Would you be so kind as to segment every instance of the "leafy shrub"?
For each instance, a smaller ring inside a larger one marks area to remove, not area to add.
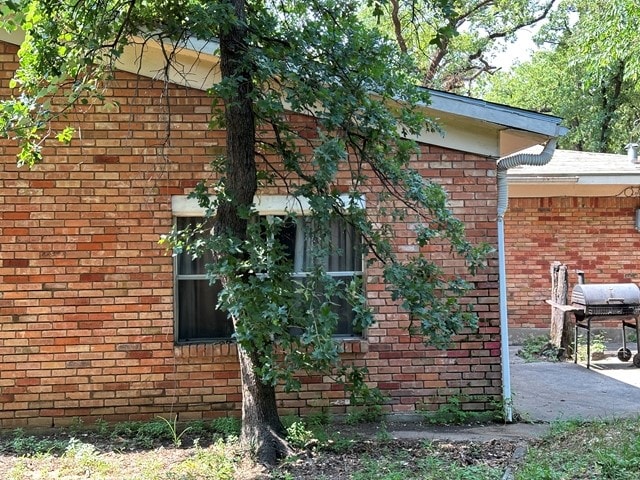
[[[548,336],[531,336],[524,340],[522,348],[516,353],[527,362],[532,362],[541,360],[554,362],[559,360],[560,352],[558,348],[551,344]]]

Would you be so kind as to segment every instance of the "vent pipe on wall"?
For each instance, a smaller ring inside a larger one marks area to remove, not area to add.
[[[507,170],[522,165],[542,166],[550,162],[556,147],[557,138],[550,138],[545,145],[541,153],[537,154],[521,153],[502,158],[498,161],[497,168],[498,207],[497,215],[498,243],[499,293],[500,329],[502,382],[504,413],[504,420],[509,423],[513,421],[512,398],[510,375],[509,344],[507,298],[506,266],[504,220],[508,204],[508,193]]]
[[[627,149],[627,157],[633,165],[639,163],[638,160],[638,146],[640,146],[636,143],[630,143],[624,147]]]

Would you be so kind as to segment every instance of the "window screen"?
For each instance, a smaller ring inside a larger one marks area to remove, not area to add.
[[[201,342],[230,339],[233,333],[232,323],[225,313],[216,308],[218,294],[222,285],[218,282],[211,285],[206,276],[205,266],[213,261],[210,254],[194,259],[185,253],[177,255],[175,262],[176,341],[180,343]],[[339,218],[331,222],[331,236],[333,251],[326,257],[319,259],[313,257],[312,253],[317,244],[312,235],[312,225],[309,218],[301,217],[284,224],[279,239],[294,262],[294,277],[302,281],[312,269],[314,261],[321,261],[328,274],[342,281],[347,285],[354,277],[362,275],[362,258],[360,237],[355,228]],[[353,329],[353,312],[351,306],[343,299],[335,298],[333,310],[340,316],[335,334],[339,336],[352,336],[360,334]],[[200,221],[201,217],[177,217],[177,229],[183,229]]]

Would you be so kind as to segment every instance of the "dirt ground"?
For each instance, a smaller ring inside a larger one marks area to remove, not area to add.
[[[445,461],[463,466],[482,465],[503,469],[507,467],[519,442],[511,440],[493,440],[485,442],[428,442],[412,440],[394,440],[387,442],[368,441],[360,443],[354,448],[346,452],[339,453],[323,452],[316,454],[310,453],[296,461],[282,466],[280,470],[290,473],[295,480],[315,480],[319,478],[336,479],[346,479],[353,473],[363,469],[367,458],[380,458],[389,454],[396,458],[401,458],[409,465],[423,458],[428,455],[435,456]]]
[[[276,471],[268,472],[247,462],[238,465],[234,478],[240,480],[263,480],[279,478],[289,478],[298,480],[337,479],[349,478],[352,473],[362,470],[368,460],[386,457],[396,459],[401,458],[409,467],[416,462],[429,456],[462,466],[481,465],[502,469],[506,468],[518,446],[524,444],[520,439],[497,439],[468,441],[430,440],[417,436],[411,439],[395,439],[379,424],[362,424],[354,426],[343,425],[336,427],[351,441],[317,449],[312,443],[294,458],[284,462]],[[198,447],[194,446],[193,439],[185,435],[182,447],[177,447],[167,442],[144,447],[84,434],[79,437],[81,442],[91,445],[90,458],[79,460],[87,463],[88,469],[70,476],[69,458],[61,452],[52,451],[46,455],[39,454],[27,456],[17,454],[6,441],[0,444],[0,479],[21,480],[47,478],[66,479],[75,478],[95,478],[111,480],[161,478],[216,479],[220,477],[195,475],[174,477],[177,466],[196,458],[199,450],[214,447],[201,443]],[[54,442],[65,442],[71,436],[64,434],[37,437]],[[421,425],[408,423],[401,426],[403,431],[420,431]],[[163,476],[158,477],[146,472],[151,466]],[[97,474],[90,469],[97,465],[102,465],[103,471]],[[239,453],[230,449],[227,456],[235,456]]]

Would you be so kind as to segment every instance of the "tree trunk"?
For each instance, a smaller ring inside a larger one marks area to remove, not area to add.
[[[225,98],[225,110],[227,149],[225,180],[225,192],[230,200],[219,203],[213,231],[225,233],[241,240],[246,240],[248,220],[240,214],[251,206],[257,189],[257,170],[255,156],[255,119],[252,100],[252,77],[253,69],[247,58],[247,44],[246,5],[244,0],[227,0],[235,10],[237,20],[220,34],[221,73],[224,80],[232,79],[236,88],[230,98]],[[285,431],[277,412],[274,386],[263,384],[256,372],[259,359],[242,346],[238,345],[242,387],[242,421],[241,442],[249,448],[261,464],[272,466],[280,458],[290,452],[284,437]],[[238,324],[239,318],[233,318],[234,325]]]
[[[625,64],[622,60],[615,65],[615,69],[610,77],[606,78],[601,85],[602,109],[603,114],[601,118],[601,124],[598,145],[598,151],[607,152],[611,146],[609,143],[612,133],[612,127],[616,114],[621,102],[621,95],[625,71]]]
[[[286,432],[280,420],[277,410],[275,391],[273,386],[264,384],[256,374],[254,367],[258,361],[248,352],[238,345],[238,353],[240,364],[242,388],[242,421],[241,440],[244,446],[250,449],[256,460],[263,465],[274,466],[279,458],[284,458],[292,452],[285,439]]]
[[[567,319],[567,313],[561,309],[552,306],[551,316],[550,337],[550,343],[561,350],[564,356],[569,356],[572,342],[571,333]],[[567,267],[559,262],[554,262],[551,266],[552,287],[551,290],[551,301],[558,305],[566,305],[568,298],[568,271]]]

